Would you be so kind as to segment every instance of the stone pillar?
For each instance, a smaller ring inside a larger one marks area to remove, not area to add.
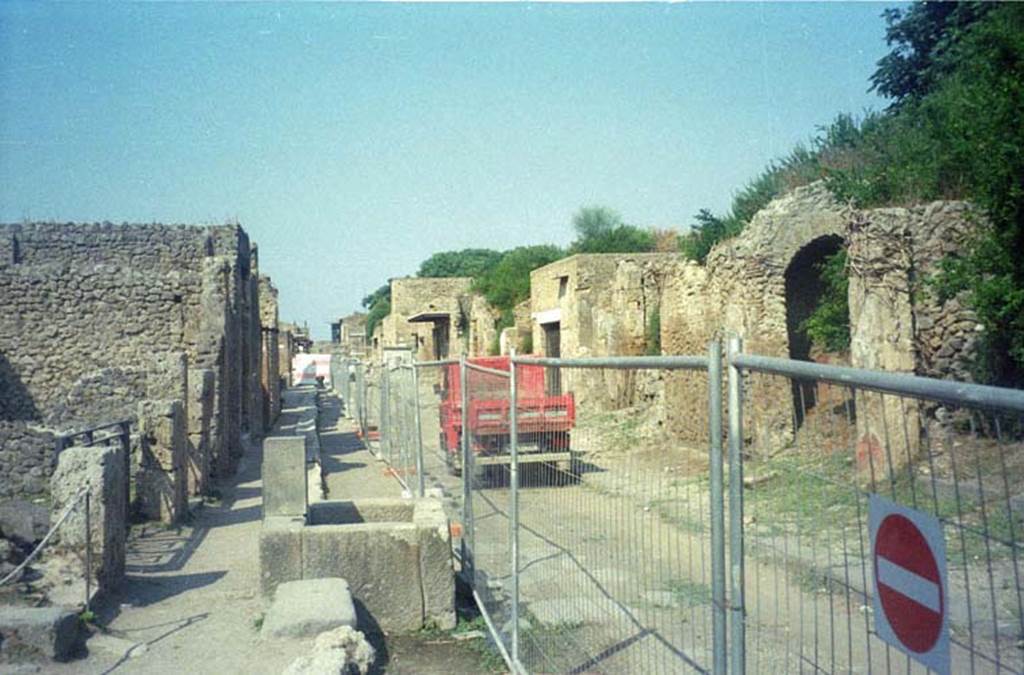
[[[305,517],[307,510],[307,460],[306,439],[304,435],[269,437],[263,440],[262,476],[263,480],[263,517],[280,516]]]
[[[186,463],[188,494],[193,495],[203,495],[209,490],[212,454],[211,434],[214,417],[215,377],[213,369],[203,369],[190,369],[188,374],[189,388],[189,396],[187,409],[188,421],[188,441]]]
[[[851,363],[854,367],[911,374],[915,372],[914,334],[911,277],[911,244],[902,209],[879,209],[855,218],[850,225],[848,257],[850,270],[848,297],[850,311]],[[920,441],[920,413],[918,400],[860,391],[856,395],[857,428],[856,465],[862,481],[887,479],[890,465],[896,472],[918,454]]]
[[[139,404],[138,422],[141,441],[141,454],[136,483],[136,500],[141,514],[150,519],[168,523],[176,522],[186,511],[188,483],[186,465],[188,436],[184,408],[181,401],[165,401],[147,401]]]
[[[127,515],[125,511],[127,480],[124,470],[123,450],[118,447],[69,447],[60,454],[58,465],[51,479],[52,519],[56,520],[84,487],[90,493],[90,533],[92,548],[93,577],[99,590],[113,589],[123,580],[125,569],[125,548]],[[58,530],[55,549],[71,553],[84,565],[86,547],[85,504],[84,499]]]

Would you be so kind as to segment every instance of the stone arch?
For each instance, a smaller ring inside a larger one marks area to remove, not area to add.
[[[789,359],[812,361],[811,340],[802,326],[818,304],[825,290],[819,267],[827,258],[842,249],[845,244],[844,238],[835,234],[828,234],[809,241],[793,255],[786,268],[784,276],[785,288],[786,327]],[[814,407],[817,401],[816,386],[811,383],[797,383],[792,384],[794,408],[798,427],[802,422],[805,412]]]

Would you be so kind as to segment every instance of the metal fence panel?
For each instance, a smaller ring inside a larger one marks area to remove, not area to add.
[[[684,441],[666,431],[664,416],[672,412],[649,403],[667,378],[695,392],[698,399],[708,402],[707,358],[696,358],[705,370],[676,372],[657,368],[658,359],[640,364],[645,367],[589,367],[601,361],[574,360],[572,366],[517,365],[517,445],[519,485],[516,496],[518,643],[512,645],[523,668],[529,672],[662,673],[711,670],[713,666],[714,594],[713,590],[708,418],[703,418],[704,434]],[[548,395],[553,382],[558,384],[560,396]],[[477,539],[486,535],[478,525]]]
[[[733,597],[746,634],[731,646],[745,651],[747,672],[927,672],[924,666],[877,636],[875,606],[875,557],[871,550],[867,505],[872,494],[938,518],[944,534],[947,574],[945,609],[949,614],[951,672],[1024,672],[1024,617],[1020,566],[1024,510],[1024,418],[1020,413],[1004,412],[978,404],[956,404],[957,395],[968,401],[1013,399],[1012,392],[986,399],[984,389],[954,391],[949,383],[913,378],[878,391],[865,371],[853,374],[852,384],[818,378],[809,364],[793,362],[794,374],[737,369],[732,436],[739,450],[731,477],[734,536],[742,538],[740,574],[743,595]]]

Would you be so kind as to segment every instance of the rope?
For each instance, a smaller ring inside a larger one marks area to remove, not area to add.
[[[59,520],[54,524],[42,540],[27,558],[23,562],[0,581],[0,586],[6,583],[20,573],[38,554],[48,542],[57,530],[69,516],[72,511],[77,507],[88,491],[88,487],[85,487],[80,490],[71,503],[67,505]]]

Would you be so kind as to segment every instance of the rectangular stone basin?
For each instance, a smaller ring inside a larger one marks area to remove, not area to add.
[[[440,500],[373,499],[324,501],[309,505],[308,518],[268,517],[264,519],[260,540],[261,584],[263,594],[270,597],[279,583],[301,579],[340,577],[347,580],[357,606],[361,604],[369,621],[377,625],[362,625],[362,629],[381,629],[387,632],[413,632],[429,624],[444,628],[455,627],[454,577],[448,522]]]

